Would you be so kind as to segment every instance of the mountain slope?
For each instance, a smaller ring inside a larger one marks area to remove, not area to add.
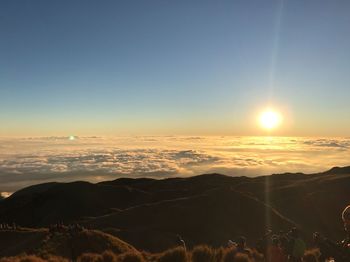
[[[130,251],[137,252],[135,248],[115,237],[99,231],[91,230],[85,230],[73,233],[67,231],[52,233],[44,229],[39,230],[29,229],[24,230],[10,231],[0,231],[0,244],[1,248],[0,253],[0,257],[11,256],[25,253],[30,254],[43,255],[47,254],[64,257],[71,259],[75,259],[83,253],[101,253],[107,250],[111,250],[117,254],[128,252]]]
[[[119,237],[141,249],[146,249],[155,252],[178,244],[177,234],[181,235],[188,243],[190,246],[205,243],[215,246],[225,245],[228,239],[233,239],[241,235],[245,235],[250,239],[255,239],[264,234],[267,223],[277,230],[282,229],[286,230],[294,225],[294,223],[281,215],[277,211],[258,200],[228,188],[224,189],[221,188],[208,191],[200,195],[169,200],[156,203],[142,205],[124,210],[119,211],[109,215],[88,220],[86,223],[96,228],[117,228],[121,231],[114,233]],[[265,220],[267,215],[270,221]]]
[[[336,240],[342,237],[342,223],[340,217],[341,210],[350,203],[349,189],[350,185],[350,167],[334,168],[325,172],[314,174],[288,173],[254,178],[240,177],[232,177],[216,174],[209,174],[186,178],[173,178],[160,180],[144,178],[140,179],[125,178],[93,184],[85,182],[63,183],[53,183],[34,186],[17,192],[7,199],[0,201],[0,215],[2,222],[10,223],[15,222],[21,225],[41,227],[62,221],[66,224],[79,221],[87,225],[113,234],[137,247],[156,251],[178,244],[177,234],[181,235],[189,245],[203,243],[211,244],[215,246],[223,244],[229,239],[245,234],[250,239],[256,239],[263,234],[265,230],[271,228],[275,230],[286,229],[294,225],[298,225],[306,237],[311,237],[312,231],[320,231]]]

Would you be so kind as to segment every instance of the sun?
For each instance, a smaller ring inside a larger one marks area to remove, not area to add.
[[[282,117],[280,113],[274,110],[270,109],[269,109],[262,112],[259,117],[259,122],[261,126],[265,129],[270,130],[277,128],[281,123],[282,119]]]

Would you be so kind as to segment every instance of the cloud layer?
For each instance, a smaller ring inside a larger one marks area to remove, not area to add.
[[[55,137],[12,139],[0,139],[0,192],[11,192],[27,185],[50,181],[67,181],[80,180],[97,181],[125,176],[137,177],[142,176],[157,177],[186,176],[212,172],[217,172],[229,175],[245,175],[252,176],[286,172],[314,172],[323,171],[332,167],[349,165],[350,147],[350,138],[304,138],[282,137],[267,138],[263,137],[179,137],[175,136],[163,137],[151,137],[122,137],[114,138],[92,137],[77,138],[70,141],[68,137]]]

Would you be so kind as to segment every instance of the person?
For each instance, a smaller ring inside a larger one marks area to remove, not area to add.
[[[350,261],[350,205],[349,205],[343,210],[342,214],[342,218],[344,225],[344,229],[346,233],[345,239],[341,241],[340,245],[344,252],[344,259],[346,259],[346,261]]]
[[[187,252],[186,243],[185,242],[180,235],[177,235],[177,238],[182,247],[184,248],[185,252]]]
[[[238,253],[242,253],[248,255],[249,257],[251,256],[251,252],[246,248],[246,238],[242,236],[238,237],[236,244],[237,242],[237,251]]]
[[[234,247],[236,248],[237,247],[237,243],[231,240],[228,240],[227,247],[231,248]]]
[[[269,241],[271,238],[272,234],[272,230],[269,229],[258,241],[256,245],[256,250],[265,256],[266,256],[266,253]]]
[[[298,229],[295,227],[291,230],[290,234],[292,245],[292,247],[290,257],[290,261],[297,262],[301,262],[304,255],[304,253],[306,249],[306,245],[302,238],[300,237]]]
[[[344,225],[344,229],[346,233],[346,237],[345,238],[342,242],[342,246],[345,248],[349,248],[350,246],[350,205],[346,207],[342,213],[342,218]]]
[[[287,260],[287,258],[284,253],[282,249],[279,244],[280,244],[279,241],[278,236],[274,235],[273,237],[272,235],[271,243],[272,244],[268,245],[266,255],[266,261],[269,262],[286,262]]]
[[[350,262],[350,204],[343,210],[341,217],[344,224],[344,228],[346,235],[344,239],[340,243],[336,243],[324,237],[317,232],[315,232],[313,236],[315,242],[319,248],[321,253],[320,261],[324,261],[329,258],[333,258],[337,262]]]

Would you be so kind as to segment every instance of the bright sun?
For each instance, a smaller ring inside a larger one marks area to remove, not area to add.
[[[282,120],[281,114],[273,110],[269,109],[260,114],[259,119],[260,125],[264,128],[270,130],[274,129],[279,126]]]

